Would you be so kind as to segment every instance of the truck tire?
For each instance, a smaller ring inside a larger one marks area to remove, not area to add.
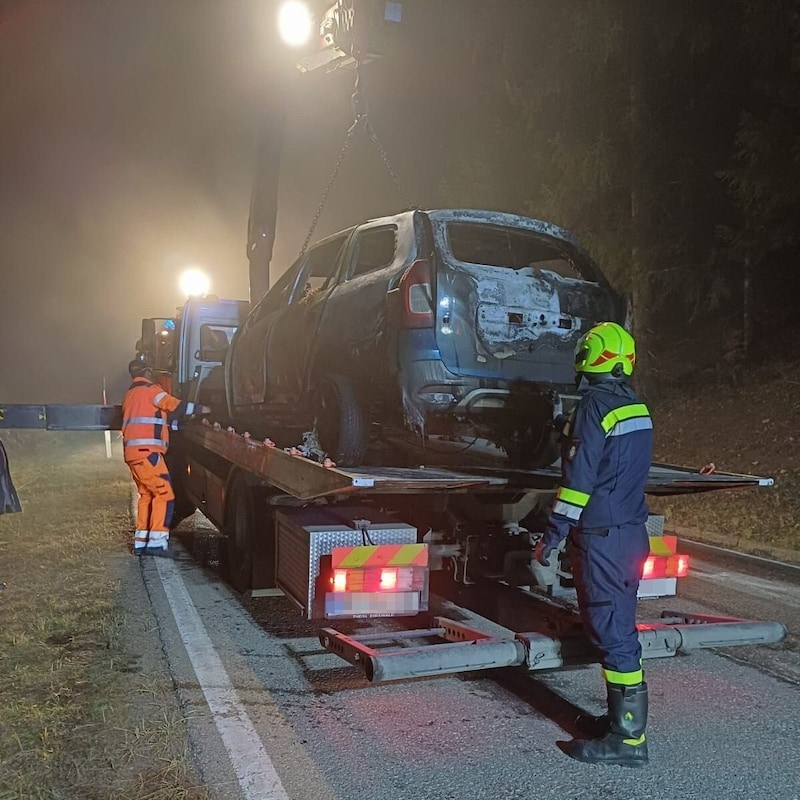
[[[232,478],[225,501],[222,556],[224,577],[237,592],[246,593],[253,587],[253,570],[257,544],[257,538],[262,532],[263,523],[267,515],[262,513],[265,497],[265,490],[260,487],[250,487],[242,475],[238,474]]]
[[[367,454],[368,436],[367,422],[349,380],[341,375],[327,375],[318,382],[314,405],[316,433],[321,447],[339,466],[354,466],[364,463]]]

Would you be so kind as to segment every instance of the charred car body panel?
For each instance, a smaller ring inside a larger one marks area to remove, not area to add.
[[[293,437],[326,419],[323,442],[332,455],[352,459],[367,458],[365,428],[378,432],[378,439],[463,460],[510,456],[520,467],[547,464],[554,458],[548,423],[573,388],[573,351],[580,335],[599,320],[624,321],[624,304],[570,234],[552,224],[508,214],[467,210],[410,211],[371,221],[323,239],[293,264],[253,310],[234,338],[227,364],[229,414],[258,434]],[[340,447],[346,438],[362,437],[357,447]]]

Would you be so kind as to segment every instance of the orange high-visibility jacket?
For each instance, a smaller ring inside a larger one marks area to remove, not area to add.
[[[122,431],[124,450],[124,461],[129,462],[139,459],[144,455],[154,452],[164,454],[168,448],[170,424],[180,416],[194,413],[194,404],[179,399],[169,394],[159,385],[143,377],[135,379],[123,398],[122,407]]]

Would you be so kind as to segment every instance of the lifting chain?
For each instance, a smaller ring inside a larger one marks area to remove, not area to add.
[[[312,219],[311,224],[300,251],[299,258],[303,257],[310,243],[319,220],[327,201],[328,196],[335,182],[344,159],[348,150],[350,144],[362,122],[357,118],[350,127],[347,132],[340,152],[331,175],[326,186],[323,191],[321,199]]]
[[[301,258],[305,255],[327,201],[328,197],[337,178],[341,167],[350,145],[359,129],[363,128],[376,149],[398,193],[405,204],[405,210],[417,208],[411,201],[404,187],[394,169],[388,155],[368,119],[365,93],[362,87],[361,58],[356,57],[356,75],[352,100],[354,115],[354,120],[347,132],[342,146],[329,179],[323,191],[320,202],[315,212],[308,232],[301,248],[299,256]]]

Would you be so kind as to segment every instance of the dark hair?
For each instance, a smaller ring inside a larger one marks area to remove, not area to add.
[[[143,377],[147,372],[152,370],[151,365],[139,359],[133,359],[128,366],[128,370],[131,378]]]

